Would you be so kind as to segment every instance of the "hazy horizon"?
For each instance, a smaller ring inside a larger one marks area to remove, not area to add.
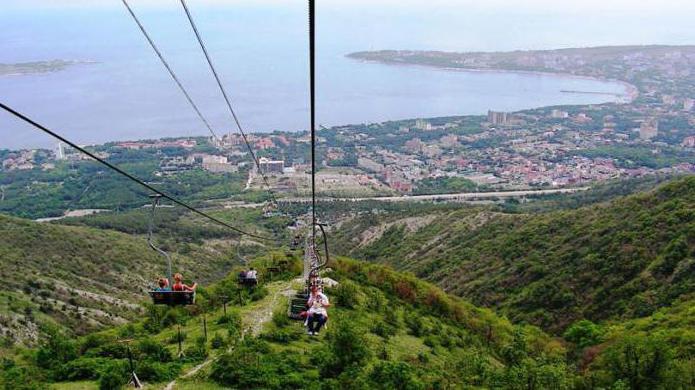
[[[629,8],[623,0],[607,4],[595,0],[555,5],[545,0],[535,0],[512,5],[496,0],[480,4],[468,0],[400,1],[331,0],[317,3],[319,97],[328,88],[318,112],[320,122],[331,125],[411,117],[481,113],[486,103],[490,108],[513,109],[568,103],[547,92],[558,88],[547,85],[525,85],[516,96],[507,96],[503,79],[489,84],[497,87],[485,91],[483,81],[451,88],[457,79],[428,72],[382,71],[345,63],[340,57],[352,51],[391,49],[466,51],[531,50],[614,45],[695,44],[695,33],[687,10],[695,9],[695,5],[682,1],[646,1]],[[57,59],[95,60],[101,63],[98,67],[78,67],[51,74],[0,78],[0,98],[60,131],[75,129],[85,136],[77,142],[92,142],[88,135],[114,131],[114,138],[147,138],[162,135],[162,126],[185,135],[204,133],[180,95],[126,13],[120,1],[98,2],[79,0],[30,1],[6,0],[0,13],[4,36],[0,43],[0,64]],[[188,0],[189,5],[236,104],[243,123],[253,131],[306,129],[306,2],[279,0],[247,1]],[[195,96],[207,110],[217,129],[229,130],[230,125],[177,0],[133,0],[129,1],[186,84],[196,87]],[[0,114],[0,148],[36,144],[34,135],[6,114]],[[114,97],[102,96],[111,84],[118,91],[120,108],[114,106]],[[155,113],[147,106],[155,96],[160,102]],[[74,117],[77,110],[87,110],[91,117]],[[328,112],[336,107],[346,111],[337,116]],[[468,101],[470,95],[493,103]],[[128,123],[114,123],[113,117],[123,118]],[[111,122],[108,128],[100,121],[103,117]],[[363,114],[370,110],[382,110],[374,115]],[[380,89],[373,90],[376,79]],[[431,88],[422,92],[423,84]]]

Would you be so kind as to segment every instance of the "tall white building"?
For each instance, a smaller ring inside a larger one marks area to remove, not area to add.
[[[66,158],[65,153],[64,146],[62,142],[58,142],[56,148],[55,154],[56,156],[56,160],[63,160]]]
[[[432,125],[428,122],[422,119],[417,119],[416,122],[415,127],[418,129],[428,131],[432,130]]]
[[[498,125],[501,124],[507,124],[509,120],[509,114],[505,112],[498,112],[490,110],[488,112],[488,122],[492,124]]]

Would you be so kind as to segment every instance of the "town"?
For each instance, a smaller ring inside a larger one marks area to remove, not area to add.
[[[589,49],[520,53],[512,68],[614,79],[626,83],[626,95],[612,103],[583,106],[549,107],[510,113],[491,110],[486,115],[415,119],[322,128],[318,131],[319,179],[324,196],[366,196],[443,193],[575,187],[608,180],[664,173],[691,173],[695,171],[695,97],[688,94],[695,89],[695,47],[627,47],[593,52]],[[213,175],[236,174],[245,176],[245,189],[262,189],[264,184],[241,135],[231,132],[220,136],[120,142],[89,146],[97,156],[108,159],[116,153],[121,161],[126,150],[134,158],[144,151],[158,161],[150,173],[156,177],[168,177],[199,169]],[[309,137],[307,132],[297,132],[250,133],[248,140],[258,159],[258,166],[275,191],[291,195],[306,194],[309,186]],[[76,164],[89,159],[63,144],[57,144],[54,150],[0,151],[3,176],[16,171],[51,170],[61,163]],[[436,52],[365,52],[356,56],[369,60],[423,63],[442,56]],[[496,69],[496,56],[466,55],[445,55],[445,65]]]

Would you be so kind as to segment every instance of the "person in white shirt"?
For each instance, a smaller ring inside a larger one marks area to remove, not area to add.
[[[306,324],[308,329],[307,333],[311,335],[317,335],[322,327],[326,322],[328,318],[326,308],[331,307],[327,296],[321,292],[319,290],[317,286],[312,286],[310,296],[307,302],[308,307]]]
[[[250,270],[246,273],[245,277],[248,279],[257,279],[257,272],[254,268],[250,268]]]

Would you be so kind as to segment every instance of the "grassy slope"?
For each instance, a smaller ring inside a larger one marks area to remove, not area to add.
[[[414,232],[396,222],[373,242],[359,246],[359,233],[369,226],[387,221],[370,215],[370,221],[360,220],[345,224],[337,235],[339,240],[351,242],[353,256],[392,265],[437,283],[448,291],[468,298],[477,304],[498,307],[514,321],[528,321],[552,330],[560,330],[578,318],[597,320],[646,316],[684,294],[695,290],[695,176],[673,181],[652,191],[578,209],[531,215],[510,215],[486,211],[462,210],[441,214],[431,223]]]
[[[107,230],[36,223],[31,221],[0,215],[0,275],[4,283],[0,293],[0,326],[5,338],[17,341],[31,341],[36,339],[38,324],[57,323],[80,333],[135,318],[141,309],[138,305],[146,296],[145,291],[165,269],[163,259],[149,249],[144,238]],[[176,269],[202,283],[222,278],[236,261],[228,243],[218,242],[216,247],[187,245],[188,255],[173,255]],[[23,331],[36,328],[33,332]]]
[[[290,283],[281,280],[267,284],[268,295],[254,303],[228,309],[241,314],[243,330],[259,312],[274,309],[275,313],[256,339],[248,331],[243,342],[227,323],[219,324],[223,309],[213,304],[218,294],[228,294],[226,282],[210,287],[201,295],[200,308],[207,307],[208,340],[205,344],[210,362],[194,377],[183,378],[187,372],[207,358],[195,358],[190,352],[185,362],[156,363],[178,372],[176,389],[197,388],[330,388],[351,382],[357,388],[374,380],[376,367],[397,367],[405,372],[411,388],[458,386],[481,388],[534,378],[541,384],[562,384],[561,388],[567,388],[575,373],[564,362],[564,347],[538,329],[530,326],[515,326],[487,309],[477,308],[457,297],[449,296],[434,286],[381,266],[342,259],[334,264],[330,276],[342,283],[338,288],[327,290],[335,306],[330,311],[331,321],[324,335],[314,338],[304,334],[301,322],[289,321],[286,316],[287,300],[279,298]],[[176,356],[176,326],[170,326],[151,334],[144,326],[147,322],[110,330],[77,341],[81,357],[64,363],[69,367],[87,367],[108,364],[108,359],[124,364],[123,356],[113,352],[121,339],[129,339],[140,367],[152,367],[145,360],[151,359],[140,345],[146,340],[154,341]],[[343,342],[355,342],[363,354],[348,349],[340,349],[340,355],[361,356],[360,363],[351,368],[348,361],[319,376],[322,366],[321,359],[332,359],[330,349],[342,332],[354,332],[355,338]],[[194,308],[182,321],[182,332],[186,335],[182,348],[187,351],[195,351],[202,333],[202,317]],[[71,379],[77,381],[93,378],[93,369],[74,370]],[[222,336],[231,348],[212,348],[213,335]],[[86,382],[61,383],[59,388],[90,387]],[[38,369],[36,376],[50,381],[50,373]],[[148,388],[161,388],[168,380],[151,383]],[[392,388],[389,384],[377,383],[377,388]],[[151,371],[142,371],[141,378],[153,375]]]

